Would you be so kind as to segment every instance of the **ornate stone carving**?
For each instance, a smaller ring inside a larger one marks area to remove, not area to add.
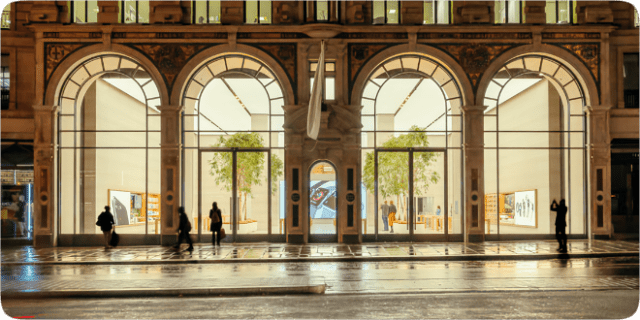
[[[351,39],[377,39],[375,40],[382,39],[408,39],[408,34],[404,32],[400,33],[393,33],[387,32],[389,33],[343,33],[339,34],[336,38]]]
[[[545,39],[600,39],[601,37],[600,33],[542,33],[542,38]]]
[[[532,33],[523,32],[521,33],[418,33],[418,39],[532,39]]]
[[[148,44],[132,45],[130,46],[141,52],[151,59],[161,72],[168,87],[172,88],[175,78],[189,59],[199,52],[213,45],[210,44],[175,44]]]
[[[561,47],[570,52],[581,60],[590,71],[595,80],[599,83],[599,78],[600,74],[599,70],[600,50],[600,43],[575,43],[573,44],[555,44]]]
[[[294,90],[295,97],[297,97],[296,91],[297,85],[296,86],[297,72],[296,64],[297,60],[297,44],[293,43],[287,44],[282,43],[278,44],[252,44],[256,47],[267,53],[278,62],[285,71]]]
[[[354,82],[356,78],[359,73],[362,66],[373,56],[379,52],[395,44],[349,44],[348,50],[349,54],[348,61],[349,59],[349,87],[351,92]]]
[[[280,33],[280,32],[255,33],[248,32],[241,32],[243,33],[238,33],[237,38],[240,39],[291,39],[310,38],[303,33],[296,33],[292,32],[288,33],[284,32]]]
[[[446,52],[454,58],[455,58],[465,71],[474,88],[474,90],[477,89],[478,82],[484,72],[494,59],[504,52],[516,46],[515,45],[501,44],[444,44],[442,45],[433,45],[436,47]]]
[[[51,75],[60,63],[62,61],[70,54],[74,51],[81,47],[85,46],[84,44],[52,43],[46,43],[44,46],[45,54],[45,58],[46,81],[47,83]]]

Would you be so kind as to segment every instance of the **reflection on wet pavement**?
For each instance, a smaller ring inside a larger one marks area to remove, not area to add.
[[[284,259],[315,260],[325,258],[337,259],[344,258],[405,258],[409,260],[413,257],[435,257],[506,256],[529,256],[556,254],[556,241],[514,241],[512,242],[489,242],[464,244],[460,243],[371,243],[355,245],[333,244],[309,245],[299,245],[272,243],[238,243],[233,245],[227,244],[215,249],[209,244],[196,244],[194,253],[179,252],[169,247],[153,246],[143,246],[121,247],[107,250],[97,247],[81,248],[67,247],[36,249],[30,246],[17,248],[3,248],[1,254],[2,264],[55,263],[92,263],[161,261],[225,261],[229,260],[246,261],[276,261]],[[594,240],[590,246],[588,240],[571,240],[569,244],[569,254],[639,253],[639,242],[621,241],[610,241]]]

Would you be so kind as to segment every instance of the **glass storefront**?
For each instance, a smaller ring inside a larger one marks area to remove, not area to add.
[[[462,232],[461,173],[462,166],[461,149],[461,117],[460,108],[462,99],[458,84],[448,69],[436,61],[421,55],[407,54],[394,57],[382,63],[371,74],[363,90],[362,103],[362,141],[363,222],[363,234],[374,236],[370,239],[387,239],[393,241],[424,240],[434,236],[446,237]]]
[[[158,108],[160,101],[158,89],[148,73],[134,60],[119,55],[102,55],[88,60],[74,69],[64,82],[59,98],[60,112],[58,119],[58,191],[59,195],[58,210],[58,231],[61,235],[82,234],[102,234],[95,222],[105,206],[110,206],[116,222],[118,232],[124,234],[160,234],[160,112]]]
[[[485,233],[489,235],[538,235],[555,233],[555,212],[549,210],[552,201],[565,199],[568,207],[567,220],[567,234],[586,234],[586,226],[585,117],[583,109],[585,98],[579,82],[569,69],[551,58],[538,56],[526,56],[511,60],[495,75],[486,92],[485,103],[488,107],[484,114],[485,164]]]
[[[200,241],[208,241],[210,227],[209,212],[215,200],[222,212],[223,226],[233,240],[261,240],[284,241],[285,228],[284,197],[285,190],[284,179],[284,99],[281,86],[271,70],[260,61],[246,55],[232,54],[214,58],[206,62],[195,71],[186,86],[182,96],[185,109],[183,113],[183,193],[182,201],[190,220],[203,226],[198,229]]]
[[[31,239],[33,228],[33,170],[3,170],[1,172],[2,185],[1,194],[1,233],[3,238],[24,238]]]

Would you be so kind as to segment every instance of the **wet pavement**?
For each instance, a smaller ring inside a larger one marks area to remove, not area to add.
[[[139,246],[119,247],[107,250],[101,247],[63,247],[36,249],[30,246],[10,248],[2,248],[1,261],[2,266],[33,264],[158,264],[191,262],[196,263],[258,262],[335,261],[414,261],[499,260],[525,260],[548,259],[562,257],[579,258],[617,256],[638,256],[639,243],[634,241],[594,240],[573,240],[569,242],[567,255],[561,255],[556,250],[558,242],[550,241],[510,241],[471,243],[466,244],[460,243],[368,243],[356,245],[336,244],[316,244],[300,245],[269,243],[248,243],[226,244],[214,250],[211,244],[196,244],[193,253],[176,251],[170,247],[154,246]]]

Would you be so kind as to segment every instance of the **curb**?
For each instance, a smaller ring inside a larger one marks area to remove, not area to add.
[[[238,296],[261,295],[313,294],[324,294],[326,289],[326,284],[319,285],[299,286],[279,287],[275,286],[263,287],[225,287],[203,288],[165,289],[158,288],[140,289],[126,289],[80,290],[69,290],[47,291],[30,292],[26,291],[17,291],[1,292],[1,299],[13,299],[72,298],[87,298],[96,297],[100,298],[111,297],[140,297],[193,296]]]
[[[295,262],[369,262],[422,261],[480,261],[503,260],[535,260],[558,259],[585,258],[628,257],[636,257],[640,255],[640,252],[626,252],[606,253],[586,253],[564,254],[542,254],[520,255],[507,254],[503,255],[486,255],[482,254],[474,255],[423,256],[396,256],[352,257],[333,257],[281,258],[259,259],[228,259],[206,260],[184,259],[158,260],[136,260],[124,261],[120,260],[112,261],[49,261],[19,262],[1,262],[0,265],[5,266],[38,265],[133,265],[156,264],[211,264],[234,263],[272,263]]]

